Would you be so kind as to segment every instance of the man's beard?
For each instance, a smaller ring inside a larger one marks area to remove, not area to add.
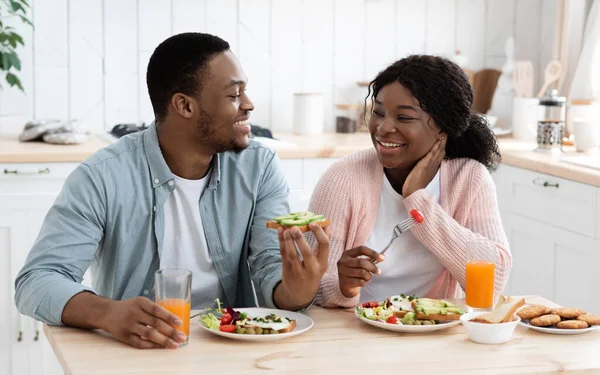
[[[214,127],[213,120],[209,113],[201,109],[199,118],[196,126],[199,137],[210,147],[217,153],[225,152],[229,151],[237,154],[244,150],[248,146],[237,143],[234,138],[224,141],[218,139],[215,128]]]

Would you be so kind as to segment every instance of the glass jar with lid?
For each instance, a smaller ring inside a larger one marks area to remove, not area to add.
[[[565,122],[566,108],[565,106],[566,98],[558,96],[557,90],[552,90],[549,94],[541,98],[539,102],[538,111],[537,140],[537,147],[536,151],[562,151],[562,144],[565,127]]]
[[[353,133],[357,131],[358,113],[359,109],[357,105],[351,104],[336,104],[336,133]]]

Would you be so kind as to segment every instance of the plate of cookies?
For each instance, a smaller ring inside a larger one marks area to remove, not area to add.
[[[520,325],[538,332],[566,335],[581,334],[596,330],[600,330],[600,315],[591,314],[581,309],[565,307],[551,308],[541,305],[528,305],[518,310],[517,314],[521,319]]]

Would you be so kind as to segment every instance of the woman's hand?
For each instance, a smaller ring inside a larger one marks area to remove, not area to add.
[[[364,246],[361,246],[345,251],[340,259],[337,263],[340,290],[344,297],[349,298],[354,297],[360,293],[360,289],[364,286],[371,280],[373,274],[380,274],[381,272],[371,260],[376,260],[380,262],[384,260],[384,256],[371,249]]]
[[[435,143],[430,151],[416,165],[410,173],[404,183],[402,190],[402,196],[405,198],[409,196],[416,191],[425,188],[430,183],[437,172],[445,155],[445,148],[447,140],[445,136],[441,136],[441,138]]]

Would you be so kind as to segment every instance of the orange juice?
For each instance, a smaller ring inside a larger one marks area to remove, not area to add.
[[[184,299],[168,299],[157,301],[157,304],[161,306],[179,317],[182,321],[182,326],[173,326],[177,329],[183,333],[187,336],[189,336],[190,313],[191,309],[191,302]]]
[[[494,263],[478,260],[466,262],[466,304],[473,308],[489,308],[493,306],[494,291],[495,267]]]

